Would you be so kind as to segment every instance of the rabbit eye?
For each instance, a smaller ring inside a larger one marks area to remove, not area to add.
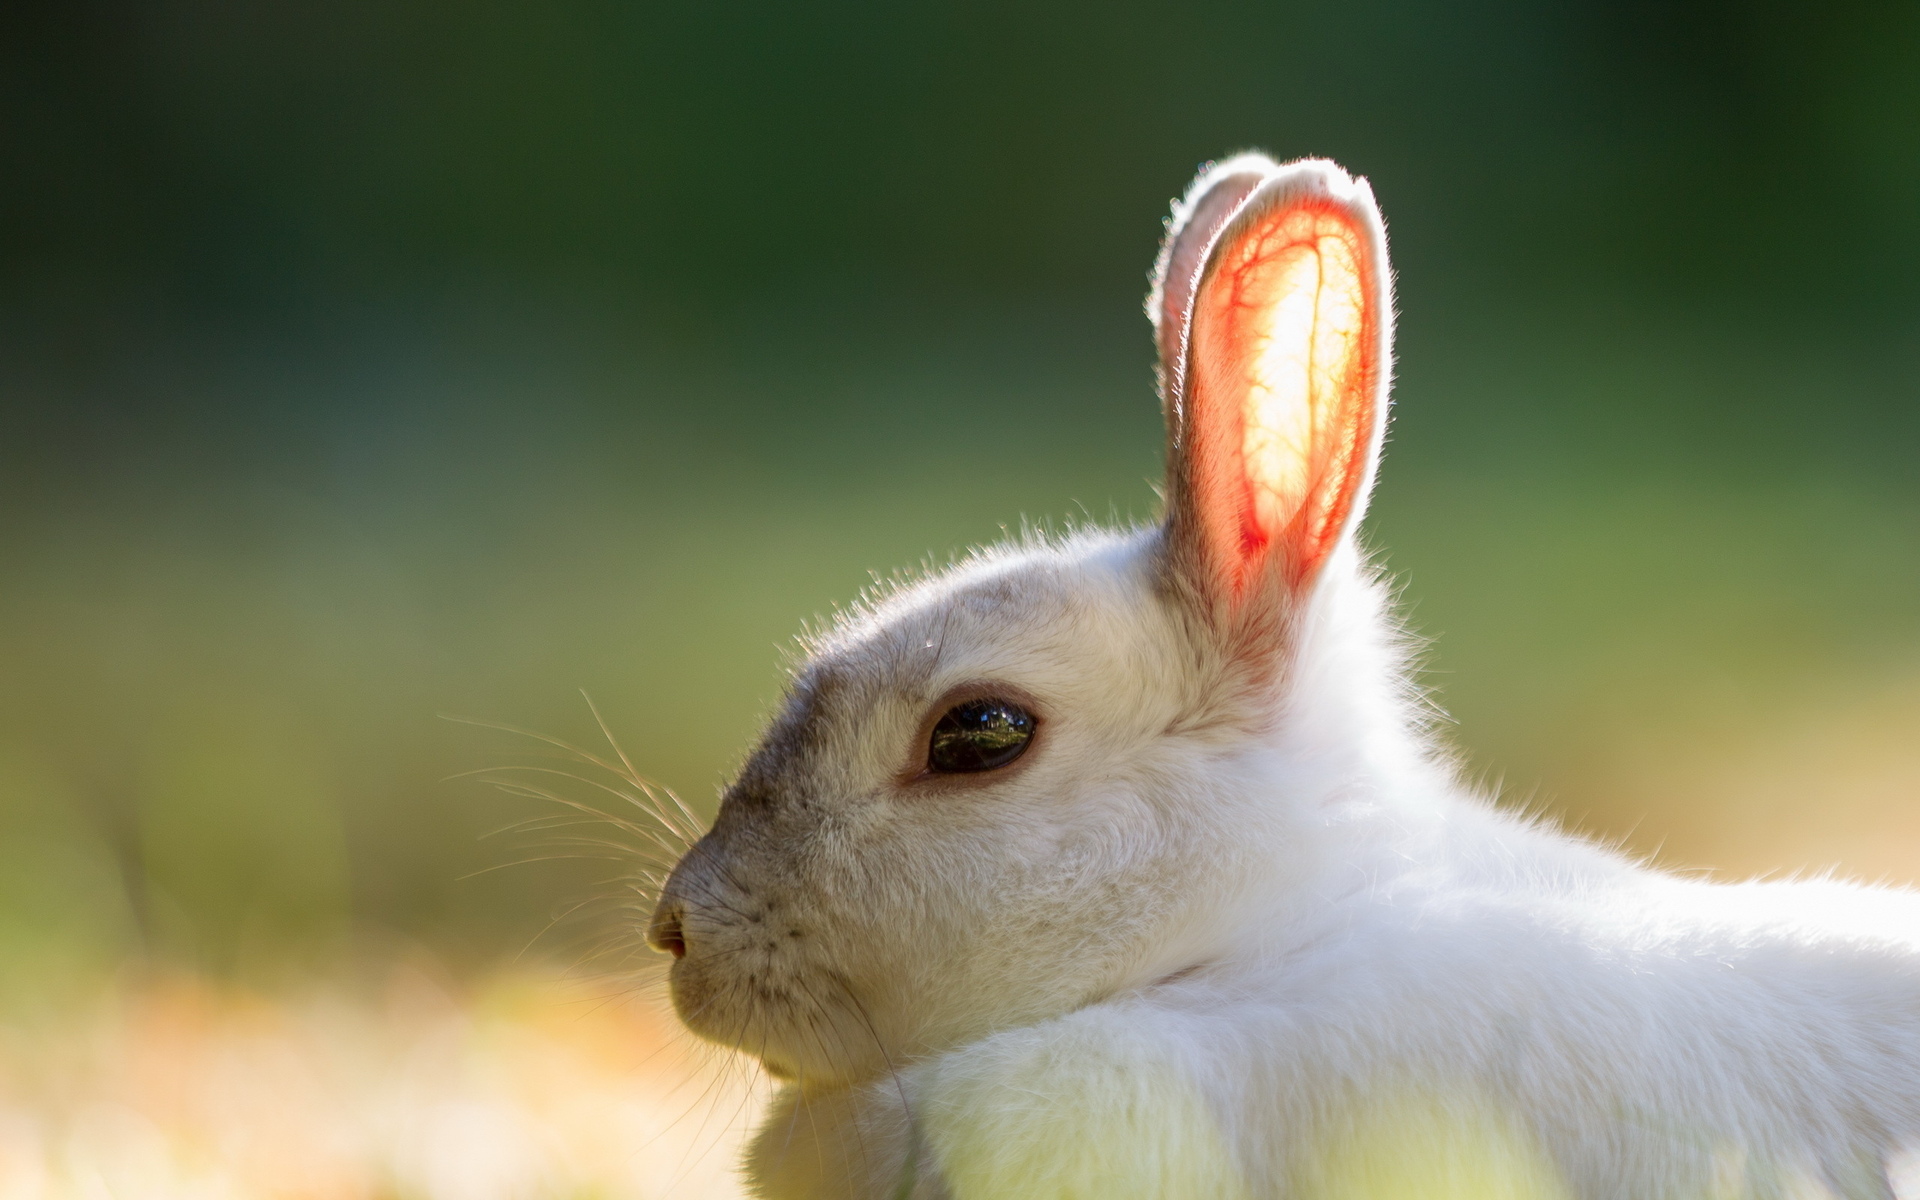
[[[978,699],[959,704],[943,715],[931,733],[928,756],[928,769],[936,773],[959,773],[983,771],[1004,767],[1019,758],[1030,745],[1036,726],[1035,718],[1018,704],[998,699]]]

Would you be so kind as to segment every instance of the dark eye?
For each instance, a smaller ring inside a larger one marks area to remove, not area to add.
[[[934,773],[958,773],[984,771],[1006,766],[1021,756],[1031,743],[1036,724],[1034,717],[1022,707],[1006,700],[982,699],[959,704],[943,715],[931,733],[927,767]]]

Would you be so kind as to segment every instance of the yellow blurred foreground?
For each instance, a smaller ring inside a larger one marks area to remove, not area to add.
[[[370,989],[316,988],[273,995],[179,975],[151,975],[111,988],[91,1011],[0,1033],[0,1198],[111,1198],[220,1200],[266,1197],[324,1200],[516,1200],[552,1197],[639,1200],[738,1196],[732,1166],[764,1096],[747,1064],[691,1042],[662,1002],[606,985],[506,974],[463,988],[419,968],[401,967]]]

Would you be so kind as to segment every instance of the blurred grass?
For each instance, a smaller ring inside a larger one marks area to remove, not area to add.
[[[659,1003],[609,996],[603,988],[521,972],[458,983],[425,961],[404,961],[315,989],[259,990],[169,973],[124,975],[90,1002],[31,1032],[0,1026],[0,1195],[64,1200],[123,1195],[163,1200],[511,1200],[524,1197],[737,1197],[731,1166],[764,1090],[742,1066],[691,1046]]]

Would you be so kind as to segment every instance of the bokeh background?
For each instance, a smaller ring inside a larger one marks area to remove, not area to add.
[[[1148,516],[1160,442],[1142,294],[1162,216],[1201,160],[1243,147],[1331,156],[1371,178],[1391,221],[1401,309],[1397,424],[1370,529],[1431,646],[1429,675],[1475,776],[1574,825],[1684,868],[1920,878],[1920,7],[1891,0],[1277,0],[1271,3],[679,4],[503,0],[63,0],[0,14],[0,1043],[0,1186],[79,1194],[124,1169],[146,1195],[640,1195],[696,1185],[632,1175],[634,1151],[562,1149],[497,1039],[556,1021],[571,1039],[655,1037],[660,1018],[643,1004],[619,1028],[553,980],[630,966],[616,944],[623,861],[566,858],[537,832],[491,833],[543,810],[460,774],[523,761],[532,744],[442,714],[525,727],[585,744],[601,737],[583,688],[636,765],[704,811],[779,690],[785,641],[881,571],[946,557],[1027,521]],[[180,1093],[215,1058],[257,1083],[248,1045],[306,1079],[338,1130],[410,1107],[377,1068],[382,1037],[440,1064],[455,1164],[531,1129],[526,1170],[422,1167],[371,1135],[335,1136],[326,1171],[238,1153],[262,1107]],[[146,1037],[176,1064],[129,1083],[123,1047]]]

